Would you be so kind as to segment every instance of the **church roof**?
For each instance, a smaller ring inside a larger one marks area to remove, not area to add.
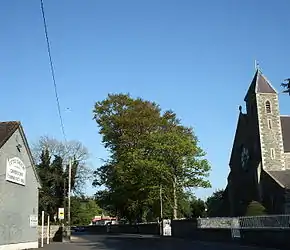
[[[2,147],[15,131],[16,131],[20,124],[20,122],[14,121],[10,121],[8,122],[0,122],[0,148]]]
[[[281,123],[282,133],[283,140],[284,152],[290,152],[290,116],[280,116]]]
[[[262,74],[262,72],[258,69],[255,74],[251,84],[248,90],[244,100],[247,101],[249,95],[253,93],[270,93],[277,94],[277,92],[266,77]]]
[[[290,188],[290,170],[282,170],[280,171],[268,171],[271,175],[285,187],[288,188]]]

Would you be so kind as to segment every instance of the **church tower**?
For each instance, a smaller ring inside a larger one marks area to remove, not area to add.
[[[254,122],[251,127],[253,128],[251,132],[257,135],[256,140],[252,140],[256,144],[254,147],[259,153],[262,164],[264,170],[272,171],[281,170],[285,170],[285,163],[283,142],[279,107],[278,94],[271,84],[258,68],[245,98],[247,109],[247,113],[249,117]]]

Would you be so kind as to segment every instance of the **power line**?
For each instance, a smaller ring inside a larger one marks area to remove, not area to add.
[[[43,19],[44,29],[46,39],[48,56],[49,56],[50,66],[51,72],[54,88],[56,101],[57,105],[58,113],[60,121],[61,128],[64,139],[66,142],[66,135],[64,127],[64,125],[61,113],[60,103],[58,94],[54,67],[52,59],[51,52],[50,42],[49,42],[47,26],[46,21],[44,10],[44,7],[43,0],[40,0],[41,6],[41,10]]]

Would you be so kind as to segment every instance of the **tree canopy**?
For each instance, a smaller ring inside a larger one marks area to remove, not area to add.
[[[217,217],[222,216],[222,211],[220,211],[224,200],[223,194],[224,196],[224,190],[222,189],[219,190],[216,190],[211,196],[207,198],[206,202],[207,214],[210,217]]]
[[[79,197],[74,196],[71,200],[71,224],[75,226],[85,225],[89,225],[94,217],[98,215],[102,215],[103,211],[98,205],[94,199],[90,198],[82,197],[83,196]]]
[[[38,165],[41,165],[43,160],[43,153],[45,152],[49,155],[48,157],[53,161],[57,157],[62,160],[63,170],[69,172],[63,168],[68,167],[69,160],[71,160],[75,163],[72,169],[72,183],[73,188],[72,190],[74,194],[81,195],[86,181],[91,178],[93,172],[89,166],[88,161],[89,154],[87,149],[81,142],[77,141],[70,141],[64,142],[60,141],[48,136],[42,136],[38,141],[33,144],[32,151],[35,163]]]
[[[48,137],[43,137],[34,145],[33,152],[36,164],[36,169],[41,181],[42,187],[39,193],[39,216],[41,216],[41,211],[44,211],[50,215],[51,221],[58,212],[58,208],[63,207],[66,209],[67,205],[68,187],[69,158],[72,162],[71,181],[71,187],[72,193],[80,195],[82,192],[83,185],[88,178],[89,170],[86,165],[87,151],[85,147],[80,142],[72,142],[64,143]]]
[[[115,215],[126,218],[131,221],[136,220],[149,220],[160,216],[160,194],[163,202],[163,216],[172,217],[177,217],[181,209],[178,209],[184,193],[184,188],[209,187],[210,185],[207,179],[210,169],[209,163],[205,158],[205,152],[199,147],[197,138],[192,128],[184,126],[173,111],[162,112],[160,107],[156,103],[137,98],[133,98],[128,94],[111,94],[104,100],[96,103],[93,111],[95,120],[99,128],[99,132],[102,136],[102,141],[110,156],[101,167],[94,174],[95,178],[93,186],[104,186],[105,190],[98,192],[97,196],[100,203]]]

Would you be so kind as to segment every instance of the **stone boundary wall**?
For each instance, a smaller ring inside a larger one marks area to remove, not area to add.
[[[54,238],[57,231],[59,230],[60,226],[56,225],[51,225],[50,228],[50,239],[53,239]],[[42,227],[43,226],[38,226],[38,238],[41,239]],[[46,240],[47,236],[47,231],[48,227],[46,226],[44,226],[44,237]]]
[[[219,217],[215,218],[198,218],[197,220],[198,224],[198,228],[231,228],[232,226],[232,224],[235,218],[223,217]]]
[[[238,218],[202,218],[202,220],[198,219],[186,220],[173,220],[171,224],[172,233],[172,237],[193,240],[232,243],[236,243],[242,245],[255,245],[263,247],[269,247],[288,250],[290,249],[290,228],[272,228],[268,227],[262,228],[236,228],[234,229],[231,227],[232,221]],[[142,223],[144,224],[130,225],[112,225],[108,227],[104,226],[89,226],[85,227],[87,232],[91,234],[108,234],[112,233],[123,234],[129,233],[134,234],[144,234],[159,235],[160,228],[158,223]],[[240,237],[233,237],[233,235],[237,235],[237,230]]]

